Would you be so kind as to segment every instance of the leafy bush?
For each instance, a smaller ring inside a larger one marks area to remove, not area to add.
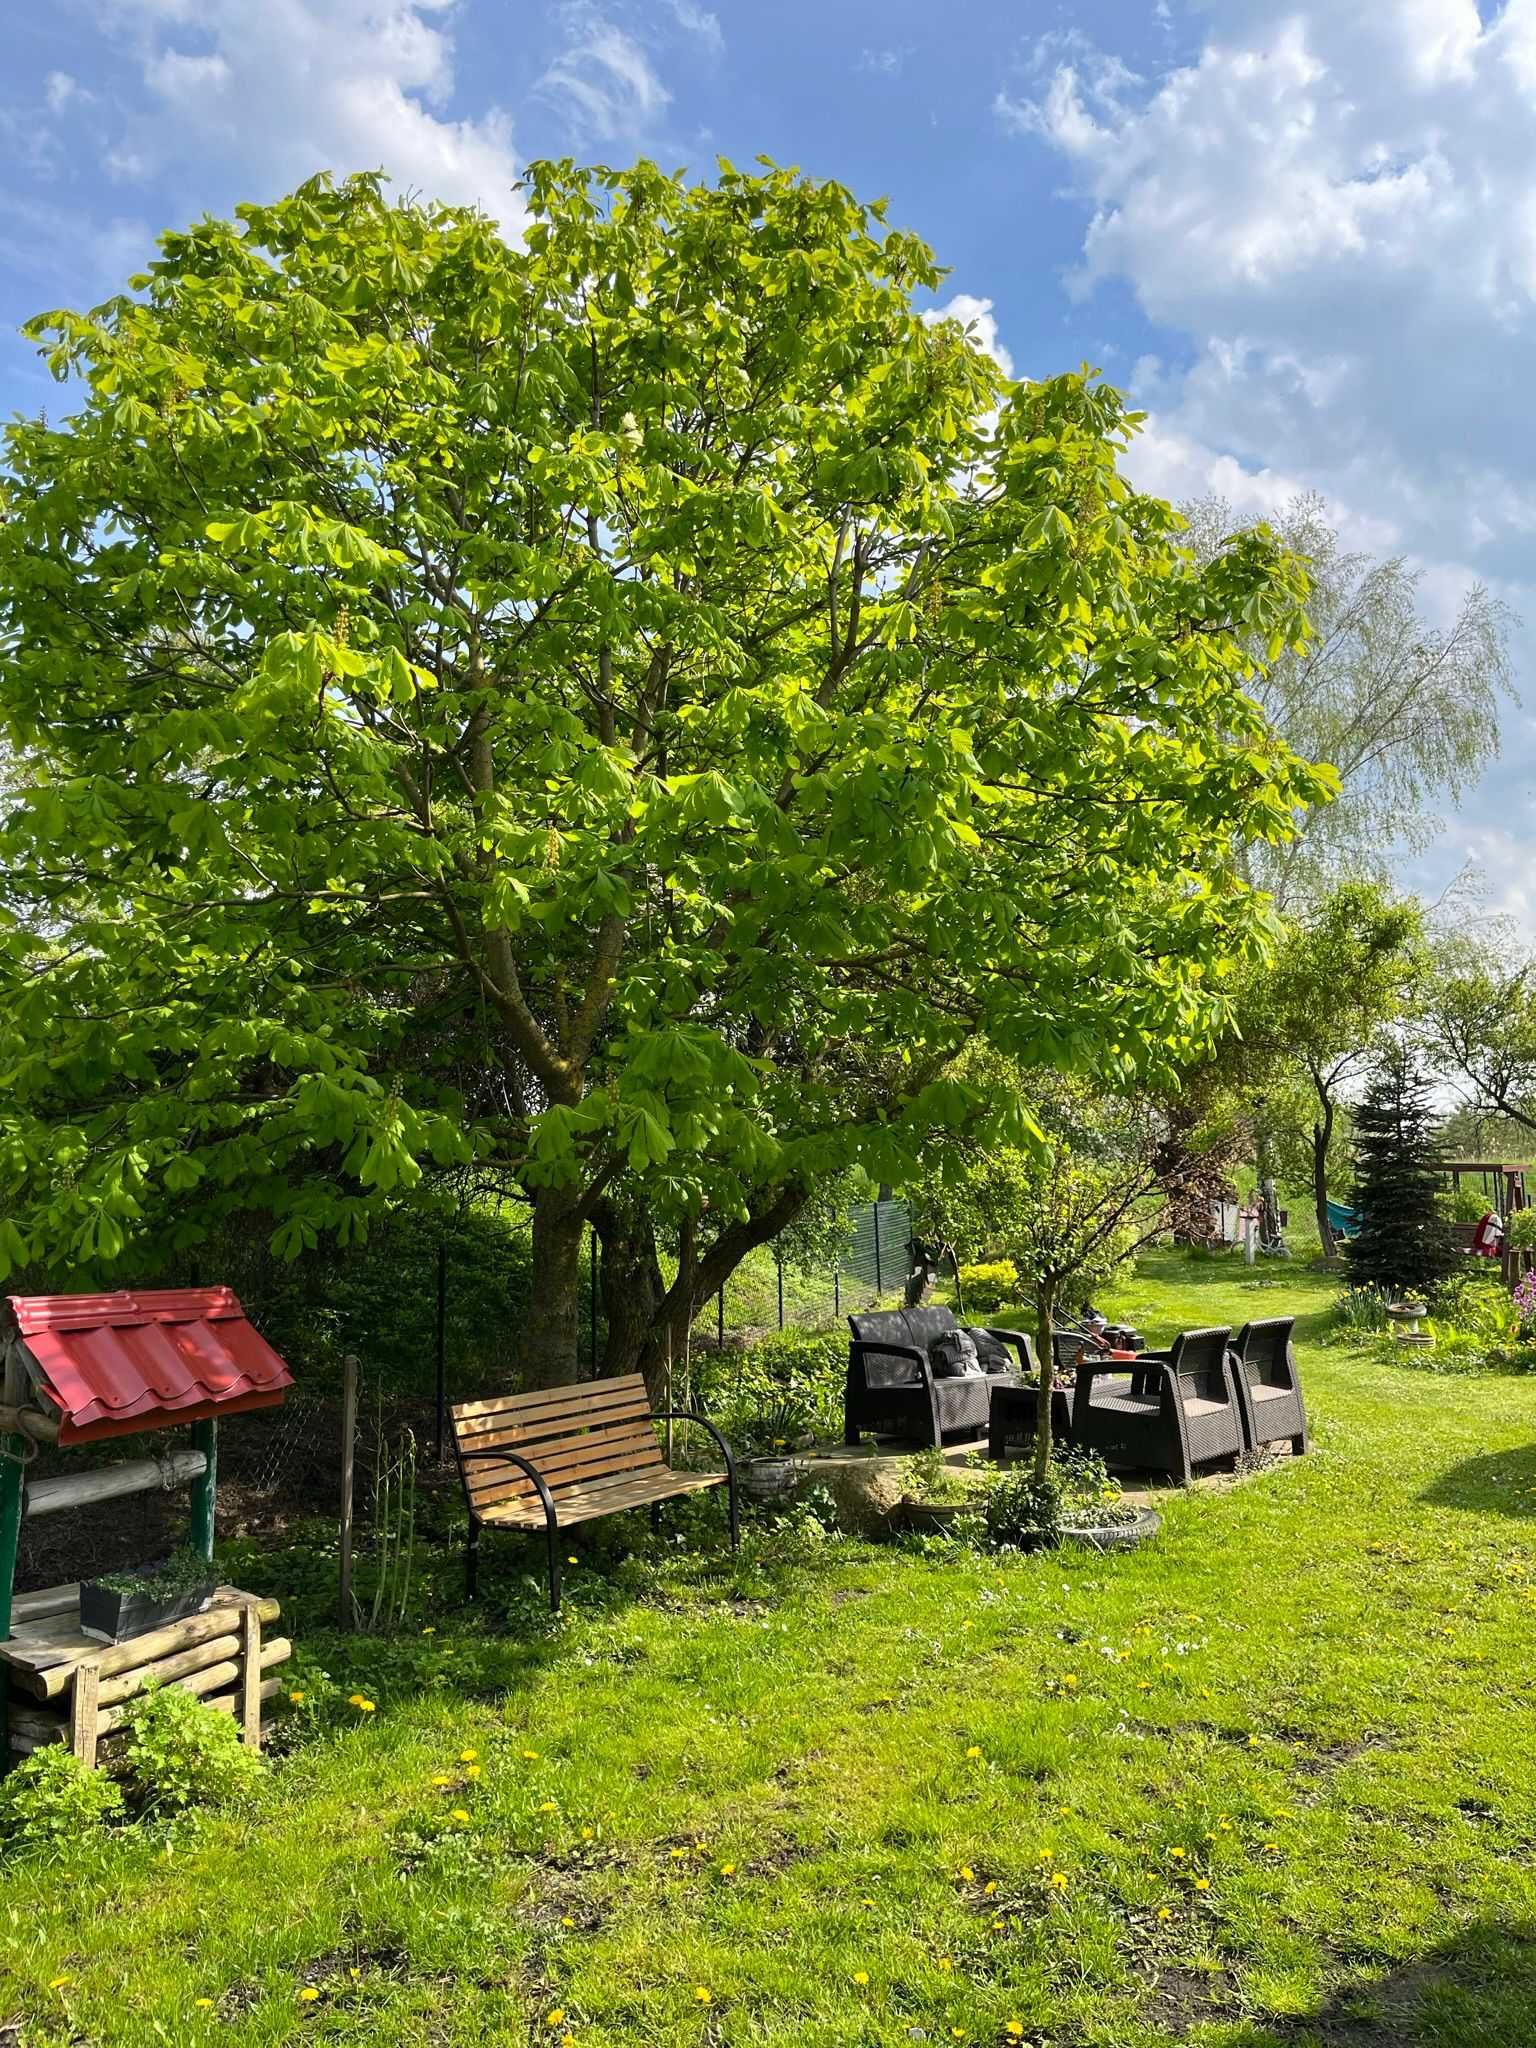
[[[90,1768],[60,1744],[47,1744],[35,1750],[0,1780],[0,1854],[39,1853],[55,1854],[75,1849],[92,1829],[121,1814],[124,1799],[118,1786],[106,1775]]]
[[[1391,1324],[1386,1312],[1390,1298],[1383,1289],[1375,1286],[1347,1287],[1339,1296],[1334,1309],[1335,1324],[1340,1331],[1370,1334],[1385,1331]]]
[[[1020,1284],[1017,1269],[1010,1259],[963,1265],[959,1269],[959,1283],[966,1310],[989,1313],[1020,1299]]]
[[[1507,1241],[1512,1248],[1522,1250],[1536,1250],[1536,1207],[1514,1211],[1508,1218],[1506,1226]]]
[[[130,1806],[139,1814],[174,1814],[194,1805],[209,1806],[224,1803],[252,1784],[261,1772],[258,1755],[243,1746],[234,1718],[213,1709],[191,1694],[173,1686],[153,1688],[128,1704],[124,1712],[125,1739],[118,1767]]]
[[[843,1398],[847,1367],[847,1339],[837,1334],[786,1330],[767,1334],[749,1348],[706,1352],[696,1359],[696,1389],[699,1405],[724,1432],[737,1452],[746,1456],[799,1445],[816,1436],[841,1436]]]

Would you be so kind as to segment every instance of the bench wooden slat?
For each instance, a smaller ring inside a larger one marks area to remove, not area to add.
[[[726,1484],[726,1474],[678,1474],[664,1468],[652,1478],[620,1475],[556,1498],[557,1517],[562,1528],[610,1514]],[[513,1526],[539,1530],[545,1526],[542,1506],[537,1500],[505,1502],[487,1510],[481,1519],[494,1526]]]
[[[622,1407],[602,1408],[586,1414],[564,1414],[534,1426],[503,1422],[473,1430],[456,1431],[457,1440],[463,1449],[505,1447],[522,1449],[600,1433],[621,1433],[636,1427],[649,1427],[652,1419],[648,1406],[636,1404]]]
[[[528,1412],[512,1406],[490,1414],[464,1419],[456,1424],[466,1441],[489,1431],[512,1429],[533,1433],[568,1425],[582,1418],[650,1414],[650,1404],[643,1390],[626,1388],[614,1393],[578,1388],[559,1401],[542,1401]]]
[[[647,1430],[644,1441],[614,1445],[602,1438],[572,1441],[556,1456],[531,1459],[550,1492],[557,1497],[563,1491],[601,1474],[661,1468],[667,1469],[653,1433]],[[537,1497],[532,1480],[516,1466],[476,1458],[465,1465],[465,1486],[474,1505],[520,1493]]]
[[[456,1404],[451,1411],[455,1424],[472,1424],[482,1418],[511,1414],[532,1416],[545,1407],[575,1404],[592,1404],[622,1395],[633,1398],[637,1395],[649,1411],[649,1400],[643,1375],[634,1374],[585,1382],[578,1382],[526,1393],[501,1396],[481,1401]]]

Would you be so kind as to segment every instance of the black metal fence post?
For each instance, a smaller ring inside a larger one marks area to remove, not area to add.
[[[725,1288],[723,1282],[717,1296],[717,1349],[723,1349],[725,1332]]]
[[[596,1377],[597,1367],[598,1289],[598,1233],[593,1227],[589,1237],[589,1299],[590,1311],[589,1350],[589,1364],[591,1376]]]
[[[784,1301],[784,1267],[782,1257],[776,1254],[778,1328],[782,1331],[785,1326]]]
[[[875,1290],[877,1298],[883,1292],[880,1227],[880,1205],[878,1199],[873,1205],[873,1241],[875,1276]]]
[[[446,1325],[448,1252],[446,1238],[439,1240],[437,1259],[435,1358],[435,1459],[440,1465],[445,1455],[446,1407]]]

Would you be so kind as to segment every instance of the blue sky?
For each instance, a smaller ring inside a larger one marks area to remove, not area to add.
[[[403,184],[485,204],[515,231],[518,165],[544,153],[623,163],[641,152],[706,174],[718,152],[742,162],[761,152],[890,200],[893,218],[925,235],[951,269],[950,298],[1021,375],[1098,362],[1153,415],[1132,464],[1140,482],[1179,498],[1219,489],[1241,513],[1259,517],[1302,488],[1322,491],[1351,541],[1414,560],[1428,609],[1447,616],[1469,580],[1486,580],[1528,621],[1516,640],[1523,681],[1536,639],[1536,0],[949,0],[248,0],[9,0],[0,89],[0,409],[58,403],[13,329],[32,311],[101,298],[144,260],[157,229],[288,188],[315,169],[383,166]],[[1528,764],[1536,721],[1512,709],[1502,759],[1403,879],[1433,895],[1470,859],[1488,872],[1487,902],[1536,930],[1536,800]]]

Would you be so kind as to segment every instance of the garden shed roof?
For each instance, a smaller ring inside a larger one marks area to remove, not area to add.
[[[293,1382],[287,1366],[249,1322],[239,1299],[226,1287],[79,1295],[13,1296],[7,1298],[26,1361],[44,1393],[60,1411],[60,1443],[85,1442],[279,1404]]]

